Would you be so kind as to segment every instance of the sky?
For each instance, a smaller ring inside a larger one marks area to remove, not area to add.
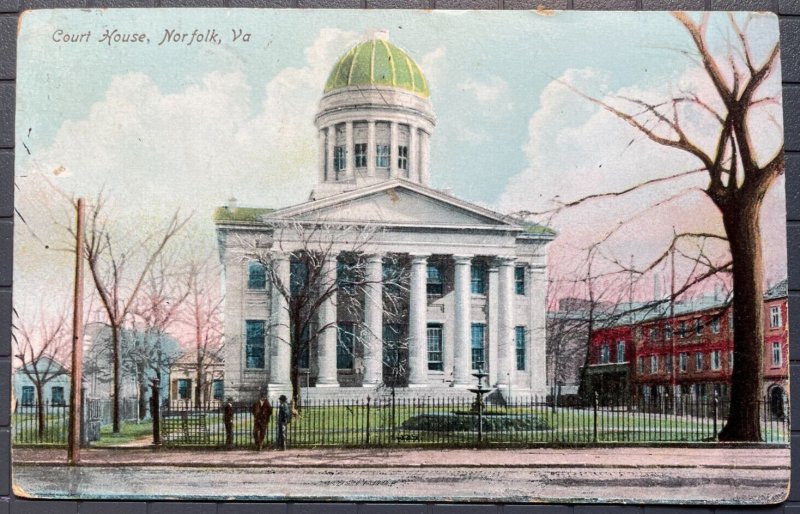
[[[211,213],[233,195],[242,206],[282,207],[305,201],[317,177],[318,147],[313,120],[326,78],[337,59],[374,27],[388,30],[390,40],[416,60],[428,79],[437,124],[431,140],[431,186],[504,213],[548,210],[557,201],[623,189],[646,180],[694,168],[698,163],[648,142],[628,126],[566,88],[565,82],[601,99],[623,94],[655,101],[687,90],[714,100],[709,84],[686,51],[692,49],[684,28],[666,13],[531,12],[158,9],[154,10],[62,10],[29,12],[22,18],[19,38],[17,116],[17,209],[26,222],[16,224],[15,303],[19,309],[33,308],[57,286],[68,290],[71,257],[64,249],[65,195],[95,197],[101,188],[108,197],[119,232],[132,234],[161,227],[176,209],[193,216],[183,242],[195,252],[212,252],[216,244]],[[550,276],[567,276],[584,248],[622,221],[630,219],[608,243],[606,258],[644,262],[661,252],[673,229],[722,231],[718,213],[703,195],[691,190],[704,185],[702,175],[612,201],[593,202],[546,219],[560,234],[550,249]],[[782,178],[769,192],[763,211],[767,276],[773,282],[786,275],[785,208]],[[757,141],[765,157],[782,143],[781,105],[765,105],[753,119]],[[777,18],[757,14],[748,21],[742,16],[753,55],[759,59],[777,38]],[[725,13],[713,14],[708,37],[715,51],[724,52],[732,36]],[[165,34],[217,31],[220,43],[162,42]],[[714,132],[702,115],[686,113],[686,124],[701,144]],[[764,93],[780,93],[780,74],[775,72],[764,86]],[[143,34],[143,42],[113,42],[114,35]],[[645,208],[677,192],[681,195],[658,209]]]

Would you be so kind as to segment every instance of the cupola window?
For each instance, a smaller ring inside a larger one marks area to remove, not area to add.
[[[355,146],[355,168],[363,168],[367,167],[367,143],[356,143]]]
[[[346,166],[346,150],[344,146],[336,146],[334,149],[334,168],[337,174],[345,170]]]
[[[390,160],[390,150],[389,145],[377,145],[376,150],[376,166],[379,168],[388,168]]]
[[[398,146],[398,169],[408,171],[408,146]]]

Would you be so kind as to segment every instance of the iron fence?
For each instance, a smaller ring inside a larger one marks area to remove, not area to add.
[[[41,408],[36,404],[24,404],[18,403],[15,407],[13,415],[13,443],[18,445],[33,444],[42,444],[65,445],[67,440],[69,424],[69,405],[64,403],[56,403],[46,402]]]
[[[680,442],[712,441],[721,429],[729,409],[729,400],[714,398],[684,398],[671,403],[644,398],[622,398],[602,403],[596,398],[592,401],[565,406],[538,398],[519,399],[499,405],[486,404],[478,410],[474,398],[395,398],[388,395],[358,400],[314,400],[306,402],[288,425],[288,443],[294,447],[376,447],[409,446],[451,447],[484,445],[491,446],[523,446],[557,444]],[[166,446],[192,446],[225,447],[226,437],[222,408],[192,407],[181,409],[163,408],[161,415],[161,443]],[[789,412],[775,413],[767,400],[760,402],[762,440],[768,443],[787,443],[789,439]],[[234,448],[253,447],[253,420],[249,403],[236,403],[234,407],[232,438]],[[276,437],[276,410],[268,425],[264,446],[273,445]]]

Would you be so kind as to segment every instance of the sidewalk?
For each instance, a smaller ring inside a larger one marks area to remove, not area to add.
[[[112,449],[82,449],[81,454],[81,466],[145,466],[246,468],[261,467],[304,468],[445,468],[450,467],[473,468],[705,468],[791,469],[789,448],[764,447],[755,448],[707,447],[631,447],[508,449],[363,449],[356,448],[292,449],[283,452],[269,449],[258,452],[252,450],[208,451],[140,448]],[[66,464],[66,450],[20,448],[13,450],[13,464],[50,466]]]

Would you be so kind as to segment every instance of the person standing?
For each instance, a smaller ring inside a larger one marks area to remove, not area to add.
[[[261,393],[260,398],[252,405],[251,410],[254,425],[253,434],[256,450],[261,451],[267,428],[273,410],[265,394]]]
[[[287,397],[284,395],[280,395],[279,399],[277,431],[277,447],[281,450],[286,450],[287,444],[287,425],[291,419],[291,412],[290,407],[287,402]]]
[[[224,407],[223,419],[225,428],[226,440],[225,445],[226,449],[233,449],[233,429],[234,409],[233,402],[232,398],[228,397]]]

